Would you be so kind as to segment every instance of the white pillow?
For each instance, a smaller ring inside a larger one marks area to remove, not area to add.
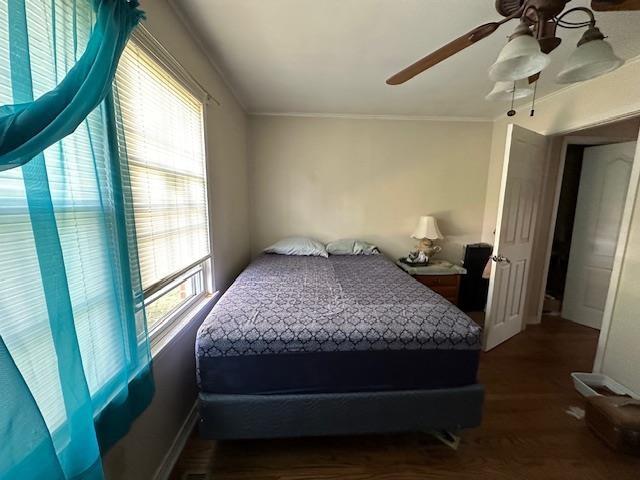
[[[380,253],[376,246],[360,240],[354,239],[341,239],[329,243],[326,247],[327,252],[332,255],[375,255]]]
[[[329,257],[324,245],[316,240],[306,237],[289,237],[279,241],[265,249],[264,252],[285,255],[310,256],[314,256]]]

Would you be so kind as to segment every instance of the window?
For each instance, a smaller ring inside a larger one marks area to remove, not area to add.
[[[140,41],[130,41],[120,61],[114,85],[114,95],[121,114],[122,124],[118,125],[120,149],[126,150],[131,188],[142,283],[145,293],[148,327],[153,336],[170,326],[173,319],[211,290],[207,287],[210,277],[210,257],[204,139],[203,103],[185,87],[183,82]]]

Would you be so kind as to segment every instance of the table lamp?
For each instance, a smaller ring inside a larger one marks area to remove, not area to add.
[[[436,219],[432,216],[421,216],[411,237],[420,241],[416,246],[414,251],[410,253],[407,259],[413,263],[426,264],[432,256],[438,253],[442,250],[440,246],[434,245],[434,240],[443,239],[444,237],[438,227]]]

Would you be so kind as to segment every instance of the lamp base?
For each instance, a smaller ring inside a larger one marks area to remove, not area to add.
[[[423,254],[427,257],[427,263],[429,258],[433,257],[437,253],[441,252],[442,248],[438,245],[434,245],[432,240],[428,239],[421,239],[416,246],[415,251]]]
[[[415,266],[427,266],[429,262],[429,257],[425,253],[420,251],[415,250],[410,252],[406,257],[401,259],[402,262],[408,265]]]

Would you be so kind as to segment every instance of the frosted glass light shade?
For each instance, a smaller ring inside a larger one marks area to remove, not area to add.
[[[528,34],[523,34],[516,37],[507,43],[500,53],[496,61],[489,69],[489,77],[494,81],[512,81],[527,78],[543,70],[550,62],[549,56],[541,51],[538,41]]]
[[[489,101],[507,101],[513,99],[522,99],[531,96],[533,93],[533,89],[529,84],[527,79],[523,79],[515,82],[511,81],[501,82],[497,82],[492,91],[484,98]],[[514,83],[515,85],[515,94],[514,91]]]
[[[440,239],[444,238],[438,227],[437,222],[435,218],[431,216],[421,216],[416,227],[416,228],[411,236],[412,238],[420,240],[427,239],[431,240]]]
[[[558,83],[573,83],[588,80],[612,71],[623,65],[624,61],[616,56],[610,44],[604,40],[593,40],[580,45],[571,55],[557,78]]]

